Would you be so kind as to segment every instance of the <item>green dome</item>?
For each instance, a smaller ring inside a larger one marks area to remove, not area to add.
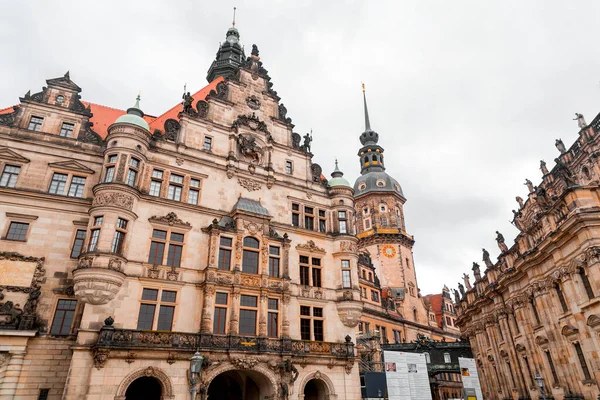
[[[135,105],[127,110],[127,114],[121,116],[113,123],[126,123],[135,125],[140,127],[150,132],[150,128],[148,124],[143,118],[144,114],[140,108],[139,102],[141,97],[138,95]]]
[[[332,179],[328,180],[328,186],[331,187],[345,186],[350,188],[351,187],[349,182],[347,179],[343,178],[343,173],[338,167],[338,162],[336,158],[335,164],[335,168],[331,175]]]

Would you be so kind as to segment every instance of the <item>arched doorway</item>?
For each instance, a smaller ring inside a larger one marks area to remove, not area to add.
[[[260,400],[270,395],[273,395],[275,389],[267,377],[256,371],[248,370],[229,370],[218,375],[210,382],[207,393],[208,400]]]
[[[126,391],[125,396],[126,400],[162,400],[162,387],[160,383],[156,378],[144,376],[136,379],[129,386]]]
[[[328,390],[326,384],[322,380],[316,379],[310,379],[306,384],[304,388],[304,400],[328,400]]]

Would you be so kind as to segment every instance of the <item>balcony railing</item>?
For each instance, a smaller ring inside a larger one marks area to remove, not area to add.
[[[332,356],[338,358],[353,358],[355,355],[353,342],[348,341],[341,343],[298,340],[283,338],[268,338],[264,337],[194,333],[151,331],[120,329],[105,326],[101,330],[97,345],[100,347],[129,349],[134,348],[145,348],[193,351],[197,349],[214,350],[227,350],[263,353],[290,354],[295,356],[316,355]]]

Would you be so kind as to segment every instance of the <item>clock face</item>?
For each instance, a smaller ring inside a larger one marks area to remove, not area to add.
[[[389,258],[391,258],[395,256],[396,254],[396,250],[393,246],[389,245],[384,245],[382,249],[383,255]]]

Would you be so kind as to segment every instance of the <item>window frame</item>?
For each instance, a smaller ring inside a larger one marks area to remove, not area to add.
[[[151,224],[152,229],[150,233],[147,264],[153,265],[180,268],[184,253],[183,251],[186,245],[187,231],[169,226],[157,225]],[[157,243],[157,247],[161,244],[163,245],[160,263],[151,262],[152,258],[156,261],[157,252],[155,249],[153,257],[152,246],[153,242]],[[165,238],[154,237],[154,231],[165,232]],[[180,235],[182,236],[182,241],[180,242],[175,241],[172,237],[173,234]],[[178,260],[177,265],[172,266],[169,262]],[[173,248],[181,248],[178,250],[171,250]],[[175,253],[179,251],[179,256]]]
[[[69,181],[69,174],[63,172],[53,171],[47,193],[51,194],[60,195],[64,195],[67,185]],[[64,180],[54,180],[58,176],[64,177]],[[53,188],[55,182],[56,182],[56,186]],[[61,186],[62,183],[62,188]]]
[[[73,138],[74,133],[75,129],[75,123],[68,122],[62,121],[59,133],[59,137],[68,138]],[[65,129],[65,126],[70,126],[71,129]]]
[[[116,175],[116,166],[119,160],[120,155],[117,153],[112,154],[107,154],[105,163],[104,168],[104,175],[101,183],[111,183],[115,181]],[[112,161],[112,159],[114,156],[116,160]],[[111,180],[108,180],[109,175]],[[110,174],[109,173],[110,170]]]
[[[300,284],[304,286],[318,287],[321,288],[323,287],[323,257],[319,256],[315,256],[303,254],[299,254],[298,262],[300,274],[299,279]],[[315,279],[318,275],[319,278],[317,284],[319,285],[315,285]],[[308,261],[306,262],[302,261],[304,256]],[[316,265],[314,260],[318,260],[320,262]],[[306,275],[305,271],[307,271],[308,277],[304,276]],[[318,270],[318,272],[314,271]]]
[[[71,248],[70,258],[75,259],[77,259],[84,251],[85,253],[85,245],[87,237],[87,230],[85,229],[76,229]],[[74,256],[75,250],[75,248],[78,243],[79,240],[80,242],[79,249],[77,254],[75,255]],[[83,232],[83,238],[79,237],[80,232]]]
[[[233,249],[234,238],[227,236],[219,236],[219,245],[217,265],[217,269],[227,271],[231,270],[231,263],[232,259]],[[222,256],[225,254],[228,254],[228,259],[227,264],[225,269],[221,267],[225,267]],[[223,244],[223,238],[231,241],[229,246]]]
[[[29,236],[31,225],[31,221],[23,222],[22,219],[18,219],[14,220],[10,219],[8,222],[8,226],[4,238],[4,240],[19,242],[23,242],[23,243],[27,242]],[[21,228],[17,228],[17,224],[22,225],[26,225],[25,233],[22,239],[9,237],[11,234],[11,229],[13,226],[15,223],[15,229],[23,230]]]
[[[172,172],[169,176],[168,182],[167,199],[181,202],[183,198],[183,194],[185,179],[185,175],[173,174]],[[173,181],[173,177],[181,178],[181,182]],[[172,195],[171,194],[171,188],[173,188]],[[178,193],[178,198],[176,197]]]
[[[17,165],[5,163],[0,176],[0,187],[11,188],[15,188],[20,174],[21,173],[22,165]],[[7,168],[17,168],[18,170],[16,173],[12,171],[7,171]],[[7,175],[6,184],[2,185],[1,183],[4,179],[5,175]],[[15,181],[12,181],[13,177]],[[11,186],[11,181],[13,182]]]
[[[191,177],[189,181],[187,196],[187,203],[193,205],[198,205],[200,200],[200,196],[201,190],[202,180],[197,178]],[[191,193],[195,193],[195,202],[192,202],[190,197]],[[197,185],[192,185],[193,181],[198,181]]]
[[[42,127],[45,119],[44,117],[40,117],[35,115],[31,115],[29,119],[27,130],[38,132],[42,132]],[[34,121],[34,119],[38,119],[40,121]]]
[[[164,170],[153,168],[151,175],[150,184],[148,192],[149,195],[155,197],[161,197],[162,191],[162,185],[164,181]],[[154,184],[158,184],[158,193],[156,194],[152,193],[154,192]],[[160,173],[160,176],[158,176],[158,173]]]
[[[293,175],[294,170],[293,165],[293,161],[289,160],[285,160],[285,170],[286,174],[291,175]]]
[[[342,259],[341,262],[342,288],[347,289],[353,288],[352,287],[351,264],[351,261],[346,259]],[[347,284],[346,282],[346,278],[345,274],[347,274]]]
[[[79,303],[77,299],[71,298],[66,298],[61,297],[57,298],[53,309],[52,322],[50,325],[48,333],[52,336],[69,336],[73,334],[74,325],[78,309]],[[66,311],[62,316],[62,320],[60,324],[60,328],[58,332],[53,331],[56,321],[57,315],[60,311]],[[68,332],[63,332],[64,325],[66,314],[70,311],[72,312],[71,316],[71,320],[68,328]],[[74,305],[72,309],[69,308],[59,309],[61,302],[74,302]]]
[[[215,304],[213,314],[213,334],[225,335],[228,333],[229,315],[229,309],[230,305],[231,293],[227,292],[222,292],[218,291],[215,295]],[[225,313],[224,314],[223,327],[223,331],[217,330],[217,325],[221,320],[221,312]],[[225,303],[218,303],[217,300],[219,294],[225,295],[226,299]],[[217,313],[219,313],[219,318],[217,321]]]
[[[127,237],[129,222],[128,220],[120,217],[117,218],[117,223],[115,226],[115,230],[111,244],[111,254],[123,255],[124,251],[125,243]]]
[[[261,265],[261,253],[260,255],[261,244],[260,240],[252,236],[245,236],[242,240],[242,272],[250,274],[259,274],[261,273],[260,269]],[[250,254],[248,253],[252,253],[256,255],[256,272],[251,272],[246,269],[247,261],[246,254]],[[246,245],[246,239],[250,238],[257,241],[257,248],[251,247]]]
[[[125,179],[125,184],[131,187],[135,187],[138,180],[139,171],[140,171],[142,163],[141,160],[135,157],[129,157],[128,168],[127,173]],[[130,177],[133,176],[133,179],[130,183]],[[133,165],[134,160],[136,165]]]
[[[304,304],[301,303],[299,313],[300,318],[301,340],[310,341],[325,341],[325,333],[326,331],[324,322],[325,320],[324,307],[316,307],[312,305]],[[310,338],[306,339],[302,336],[303,334],[302,329],[303,321],[309,321],[310,334]],[[315,321],[318,321],[320,325],[321,335],[319,340],[315,333]],[[309,314],[303,314],[303,307],[309,309]],[[320,310],[320,315],[315,315],[315,309]]]
[[[203,150],[206,151],[212,152],[213,144],[213,137],[211,136],[205,135],[203,141]],[[207,139],[208,141],[208,149],[207,146]]]
[[[87,185],[87,177],[85,176],[71,175],[69,181],[69,188],[67,192],[68,197],[80,198],[84,198],[86,183]],[[84,183],[78,182],[74,182],[75,179],[82,179]],[[75,190],[73,194],[71,194],[73,187],[75,187]]]
[[[163,287],[151,285],[141,285],[138,297],[138,301],[139,305],[138,310],[138,314],[136,322],[136,329],[140,330],[166,332],[172,332],[177,318],[177,312],[181,294],[178,288],[170,287]],[[139,321],[142,305],[153,305],[154,309],[151,327],[148,329],[144,328],[140,328]],[[173,311],[171,321],[171,329],[167,330],[163,329],[158,329],[159,320],[161,315],[161,307],[172,307]],[[156,300],[147,299],[143,299],[144,289],[152,290],[156,290],[157,292]],[[171,302],[163,300],[163,292],[175,292],[175,301]]]
[[[280,300],[277,298],[267,298],[267,337],[274,338],[278,338],[280,330],[279,327],[279,322],[280,306],[279,308]],[[271,308],[272,301],[275,301],[275,308]],[[274,334],[272,333],[274,329]]]
[[[257,326],[259,314],[259,298],[257,295],[253,294],[240,293],[239,300],[239,309],[238,332],[240,335],[251,336],[257,336]],[[254,313],[254,326],[253,333],[243,332],[242,329],[242,311]],[[256,301],[254,306],[242,305],[243,297],[254,298]]]
[[[98,216],[94,216],[93,223],[90,229],[89,241],[86,246],[87,252],[97,251],[97,247],[101,231],[103,224],[103,215]]]
[[[281,246],[269,245],[269,253],[268,274],[270,277],[279,278],[281,273]],[[271,251],[275,249],[278,250],[276,254]],[[275,272],[276,267],[276,274]]]

